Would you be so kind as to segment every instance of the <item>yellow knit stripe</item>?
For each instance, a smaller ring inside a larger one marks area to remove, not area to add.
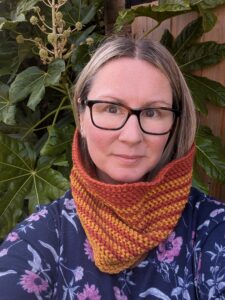
[[[145,199],[145,202],[139,210],[140,211],[136,211],[136,214],[132,214],[130,208],[128,208],[126,212],[121,211],[117,210],[118,215],[123,218],[127,220],[127,221],[130,225],[139,226],[139,228],[142,228],[144,223],[148,222],[149,221],[153,218],[155,214],[158,214],[158,211],[162,209],[162,208],[159,207],[163,206],[163,209],[166,209],[178,205],[177,201],[177,197],[181,198],[179,201],[183,201],[181,200],[185,198],[186,201],[187,194],[189,190],[189,188],[185,187],[179,191],[179,194],[174,190],[167,193],[163,195],[158,195],[158,197],[154,199],[149,198]],[[170,201],[171,203],[171,199],[173,200],[174,198],[174,204],[169,204]],[[135,220],[137,222],[134,224]],[[161,217],[163,216],[162,214]]]
[[[146,228],[146,224],[153,224],[150,226],[154,226],[157,223],[163,222],[164,218],[169,218],[167,219],[168,223],[170,220],[170,216],[171,216],[175,213],[181,212],[179,211],[182,209],[183,209],[186,203],[186,199],[184,198],[178,202],[175,201],[173,204],[167,205],[166,201],[165,200],[165,205],[160,208],[158,208],[153,211],[149,213],[146,210],[146,215],[143,215],[142,218],[134,219],[131,220],[131,224],[133,222],[135,222],[137,230],[145,230]]]
[[[95,219],[95,223],[93,223],[93,215],[95,215],[95,210],[89,209],[88,204],[84,204],[82,208],[82,213],[80,212],[81,216],[85,216],[82,224],[87,232],[94,231],[94,238],[92,233],[92,238],[98,246],[99,248],[101,245],[104,251],[112,249],[110,256],[114,251],[119,253],[117,255],[124,258],[132,256],[130,252],[134,252],[138,253],[142,251],[142,247],[143,240],[140,241],[141,245],[136,245],[134,249],[134,241],[140,240],[139,234],[134,231],[130,230],[126,225],[121,222],[119,222],[116,218],[110,217],[109,213],[104,209],[98,209],[97,217]],[[80,202],[86,202],[78,197],[76,202],[79,211],[79,206]],[[146,238],[146,247],[149,241]],[[124,244],[126,244],[126,250],[124,250]],[[134,240],[130,242],[129,238]],[[101,236],[101,240],[97,238]],[[110,224],[112,222],[113,226]]]
[[[192,172],[189,172],[189,173],[183,176],[178,180],[171,181],[170,183],[163,183],[162,185],[158,186],[154,186],[154,188],[147,191],[143,198],[137,203],[135,203],[132,205],[128,205],[128,203],[126,207],[114,207],[115,211],[119,211],[119,213],[123,215],[124,214],[128,215],[131,217],[132,213],[134,215],[138,212],[143,210],[143,205],[149,205],[149,207],[155,207],[155,205],[159,203],[160,199],[158,197],[169,190],[172,189],[170,193],[171,195],[172,191],[174,194],[176,190],[177,190],[181,191],[178,189],[183,185],[190,183],[191,178],[192,176]],[[127,198],[131,196],[135,199],[135,195],[131,195],[126,195],[126,199]],[[151,199],[151,201],[148,200]]]

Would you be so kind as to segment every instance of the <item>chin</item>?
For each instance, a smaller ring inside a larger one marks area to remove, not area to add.
[[[132,176],[131,178],[130,174],[126,176],[111,176],[113,177],[107,176],[107,180],[106,177],[104,181],[107,183],[116,184],[118,184],[133,183],[137,182],[144,181],[145,176],[138,177],[134,177]]]
[[[139,175],[134,176],[135,174],[133,173],[131,169],[130,172],[123,174],[118,168],[114,174],[112,171],[111,175],[109,172],[108,174],[100,170],[97,172],[97,176],[100,181],[111,184],[116,184],[133,183],[143,181],[145,181],[146,174],[138,176]]]

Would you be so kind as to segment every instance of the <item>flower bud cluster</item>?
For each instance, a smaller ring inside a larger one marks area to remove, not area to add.
[[[66,22],[65,22],[63,13],[59,10],[61,6],[65,4],[69,0],[59,0],[54,2],[56,3],[51,5],[51,1],[42,0],[47,6],[51,8],[52,12],[52,24],[47,23],[44,15],[41,15],[41,10],[39,6],[33,7],[33,11],[35,15],[31,16],[29,21],[33,26],[37,26],[42,32],[42,33],[46,35],[46,39],[44,39],[37,37],[33,39],[25,39],[35,43],[35,44],[38,49],[38,53],[43,63],[46,64],[50,63],[53,59],[58,58],[62,58],[67,59],[71,56],[73,49],[73,43],[68,49],[68,39],[73,31],[82,31],[84,25],[81,21],[77,21],[72,27],[66,27]],[[19,34],[16,38],[17,43],[20,44],[24,43],[24,38],[22,34]],[[87,37],[85,43],[90,46],[94,43],[93,37]]]
[[[18,44],[23,44],[24,42],[24,38],[22,34],[18,35],[17,34],[16,41]]]

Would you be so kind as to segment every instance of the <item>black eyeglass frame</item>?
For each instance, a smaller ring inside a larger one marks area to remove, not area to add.
[[[156,135],[164,135],[170,132],[174,127],[174,125],[177,119],[181,114],[180,110],[174,109],[175,108],[159,107],[154,107],[154,109],[159,109],[173,112],[174,114],[174,119],[170,129],[168,131],[161,133],[154,133],[148,132],[144,130],[141,124],[140,118],[140,114],[145,110],[151,109],[149,108],[151,107],[140,109],[133,109],[123,104],[109,101],[95,100],[87,99],[83,101],[82,101],[84,105],[89,107],[90,110],[91,120],[94,126],[100,129],[107,130],[111,130],[116,131],[114,130],[119,130],[124,127],[130,116],[133,115],[137,116],[138,122],[141,129],[145,134]],[[117,105],[125,108],[129,111],[127,117],[123,123],[120,127],[111,129],[112,128],[106,128],[99,126],[94,122],[92,110],[93,105],[97,103],[109,103],[107,104]]]

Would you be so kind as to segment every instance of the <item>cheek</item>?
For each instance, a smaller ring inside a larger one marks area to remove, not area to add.
[[[155,156],[157,157],[161,157],[167,143],[169,135],[161,136],[152,136],[151,140],[149,141],[148,146],[149,152],[154,152]]]
[[[87,144],[89,154],[95,164],[98,165],[98,163],[103,161],[107,156],[107,154],[110,150],[109,149],[112,142],[110,137],[110,133],[106,131],[96,128],[92,123],[89,116],[85,112],[81,119],[81,125],[83,133],[84,138],[85,137]]]

